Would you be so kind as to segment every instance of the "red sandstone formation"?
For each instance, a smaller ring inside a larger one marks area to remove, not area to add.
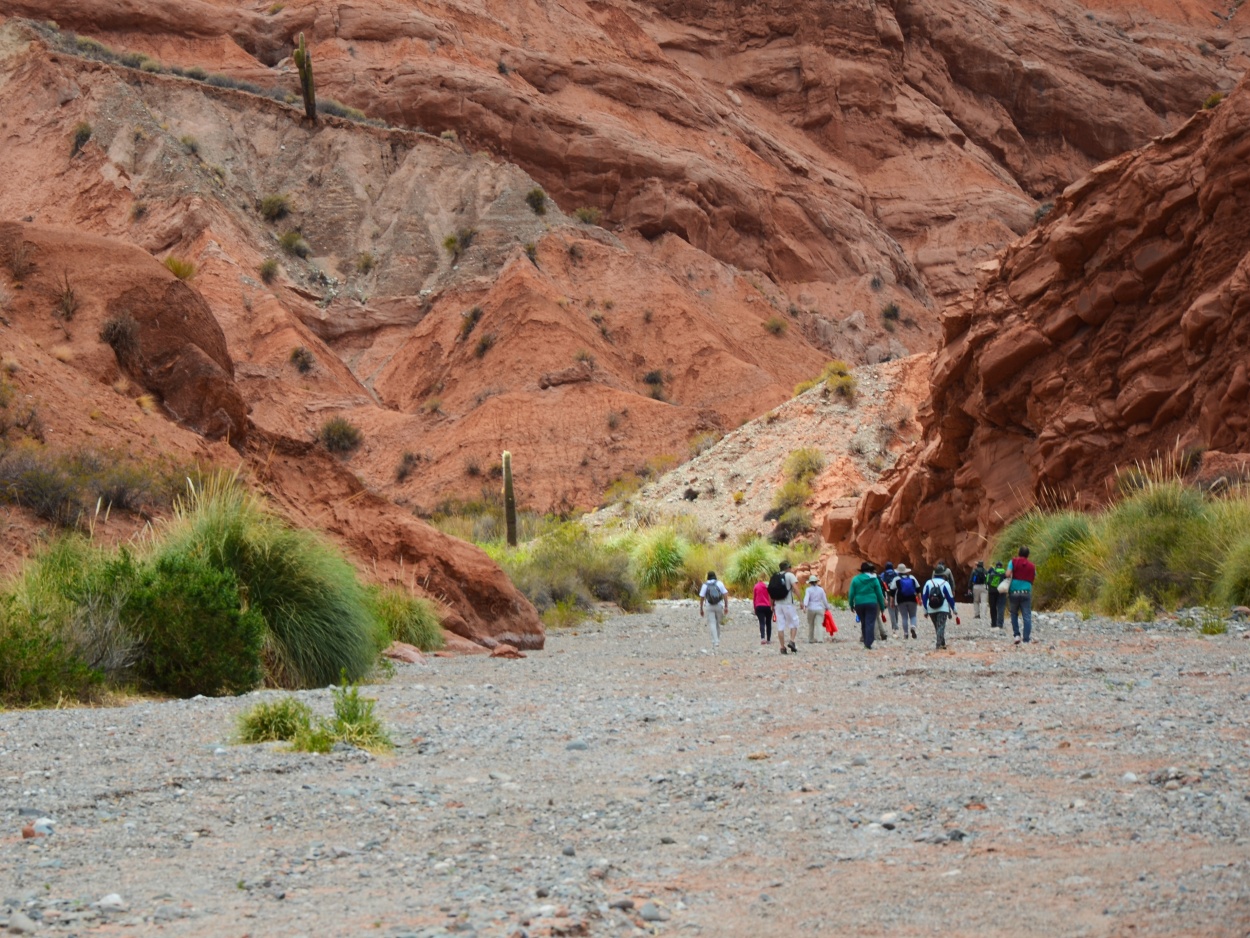
[[[944,342],[935,359],[929,406],[922,414],[924,444],[882,484],[863,496],[850,547],[861,556],[952,557],[963,564],[984,556],[986,541],[1007,521],[1044,496],[1086,507],[1106,501],[1116,468],[1180,449],[1250,452],[1250,168],[1250,89],[1244,83],[1216,108],[1199,113],[1178,131],[1101,166],[1065,190],[1048,222],[985,266],[983,286],[944,315]],[[1233,472],[1245,462],[1221,457],[1212,461]]]

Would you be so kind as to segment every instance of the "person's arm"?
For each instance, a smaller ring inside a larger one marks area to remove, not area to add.
[[[727,585],[718,581],[720,587],[723,595],[722,604],[723,602],[723,613],[727,616],[730,594]]]
[[[705,613],[704,606],[704,598],[706,590],[706,584],[700,588],[699,595],[699,606],[700,616],[703,617]]]
[[[884,610],[886,607],[886,602],[884,592],[880,580],[874,578],[874,582],[876,589],[875,591],[878,599],[880,608]]]

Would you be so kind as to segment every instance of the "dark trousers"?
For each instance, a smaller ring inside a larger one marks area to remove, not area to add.
[[[988,594],[989,609],[992,628],[999,628],[1003,627],[1004,621],[1004,603],[1006,598],[1004,594],[999,593],[997,589],[991,589]]]
[[[935,648],[946,648],[945,635],[945,629],[950,614],[946,612],[934,612],[929,614],[935,630]]]
[[[756,606],[754,607],[759,623],[759,627],[761,640],[771,642],[773,612],[772,606]]]
[[[876,633],[877,622],[881,615],[880,607],[874,603],[867,605],[857,605],[854,610],[860,621],[863,644],[868,648],[872,647]]]
[[[1023,642],[1031,642],[1032,619],[1031,614],[1031,592],[1023,592],[1009,594],[1009,605],[1014,636],[1020,637],[1019,618],[1023,616]]]

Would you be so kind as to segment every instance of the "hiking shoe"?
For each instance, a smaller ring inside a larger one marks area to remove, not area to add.
[[[790,642],[788,645],[790,652],[797,655],[797,648],[794,642]]]
[[[782,655],[786,655],[788,653],[786,648],[784,644],[782,646],[781,644],[780,652]]]
[[[764,646],[770,643],[766,640],[761,639],[760,644],[762,646]]]
[[[1014,639],[1014,644],[1018,645],[1021,644],[1022,639],[1018,636],[1017,635]]]
[[[918,638],[916,628],[913,626],[910,630],[911,638],[916,639]]]

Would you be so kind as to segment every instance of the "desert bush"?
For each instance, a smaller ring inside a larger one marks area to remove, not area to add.
[[[595,357],[587,350],[581,347],[574,355],[574,360],[576,363],[588,365],[592,367],[595,365]]]
[[[343,670],[351,681],[367,674],[385,640],[354,569],[342,556],[312,532],[291,528],[268,512],[230,476],[215,476],[180,503],[163,539],[159,553],[202,556],[211,565],[234,574],[250,608],[263,617],[265,628],[262,658],[266,682],[284,687],[313,687],[331,684]]]
[[[538,266],[538,262],[537,245],[533,242],[526,242],[524,246],[524,251],[528,259],[536,266]]]
[[[290,361],[301,374],[307,374],[312,371],[316,361],[314,354],[304,346],[298,346],[291,351],[289,358]]]
[[[139,329],[138,324],[129,311],[124,311],[104,321],[98,337],[113,349],[119,363],[126,365],[135,360],[140,353]]]
[[[471,246],[477,234],[476,228],[460,228],[456,233],[447,235],[443,241],[444,248],[451,256],[454,264]]]
[[[362,444],[363,436],[359,428],[346,419],[340,416],[329,418],[322,426],[318,435],[318,439],[330,452],[342,455],[352,452]]]
[[[334,743],[340,742],[371,752],[382,752],[392,750],[393,744],[374,711],[377,700],[360,696],[358,684],[353,683],[332,690],[334,717],[323,727]],[[296,737],[295,747],[300,749],[301,737]],[[309,751],[324,751],[319,749]]]
[[[734,505],[742,505],[745,501],[745,492],[741,490],[737,490],[732,493],[732,500]]]
[[[369,601],[372,613],[380,623],[391,640],[408,643],[426,651],[436,651],[444,646],[444,638],[441,623],[434,605],[427,600],[413,596],[405,589],[396,586],[376,587],[369,589]]]
[[[237,720],[236,738],[240,743],[249,744],[278,741],[291,741],[309,728],[313,721],[313,712],[307,704],[293,697],[286,696],[272,701],[266,701],[256,704],[240,714]]]
[[[186,135],[180,138],[180,142],[186,152],[191,155],[198,156],[200,149],[199,142],[192,136]]]
[[[468,337],[476,326],[480,321],[483,315],[483,310],[481,306],[476,306],[462,314],[461,325],[459,335],[462,341]]]
[[[1227,605],[1250,605],[1250,535],[1245,535],[1241,540],[1233,544],[1219,565],[1214,592],[1219,601]]]
[[[268,221],[274,221],[286,217],[290,211],[291,205],[288,195],[280,194],[270,194],[261,198],[258,209],[262,217]]]
[[[286,252],[294,256],[305,258],[309,257],[312,252],[311,247],[298,230],[291,229],[285,232],[279,237],[279,245]]]
[[[1203,110],[1210,110],[1215,108],[1221,103],[1225,96],[1222,92],[1215,92],[1204,99],[1202,106]]]
[[[1048,201],[1038,206],[1034,213],[1033,219],[1035,224],[1042,222],[1054,209],[1054,202]]]
[[[805,480],[793,479],[787,479],[774,493],[772,504],[774,511],[781,512],[800,507],[812,496],[812,490]]]
[[[547,197],[543,189],[539,187],[534,187],[526,194],[525,199],[532,211],[537,215],[541,216],[546,214],[547,209],[546,205],[547,201]]]
[[[632,553],[633,566],[638,582],[643,586],[659,594],[676,585],[683,570],[685,558],[690,546],[674,529],[665,527],[651,530],[641,536]]]
[[[854,376],[849,374],[831,376],[826,381],[826,387],[830,392],[843,399],[849,404],[855,401],[857,394],[857,382]]]
[[[416,454],[410,451],[405,451],[402,455],[395,472],[395,480],[398,484],[404,482],[412,473],[418,465],[419,459]]]
[[[475,357],[480,359],[485,357],[487,353],[494,345],[496,338],[493,333],[486,333],[479,337],[474,350]]]
[[[18,608],[15,598],[10,594],[0,594],[0,703],[7,705],[27,705],[43,703],[57,703],[63,700],[87,700],[97,695],[103,684],[103,675],[85,664],[61,635]]]
[[[777,316],[773,316],[764,322],[764,329],[774,336],[780,337],[786,333],[788,327],[785,320]]]
[[[664,383],[664,374],[659,370],[650,370],[644,374],[642,380],[644,384],[656,388],[661,387]]]
[[[598,225],[602,217],[602,213],[599,208],[591,206],[584,206],[577,208],[574,212],[574,216],[582,223],[587,224]]]
[[[782,558],[776,547],[765,539],[756,537],[739,547],[731,556],[726,569],[726,583],[744,592],[749,590],[761,579],[767,581],[772,572],[776,571]]]
[[[799,507],[793,507],[782,512],[773,530],[769,535],[769,539],[775,544],[788,544],[801,534],[812,530],[813,524],[813,517],[807,509]]]
[[[80,122],[73,129],[71,157],[76,156],[85,146],[92,136],[93,130],[91,125],[86,122]]]
[[[194,275],[196,271],[195,264],[191,261],[170,255],[164,259],[164,266],[179,279],[185,281],[191,279]]]
[[[367,115],[361,110],[343,104],[333,99],[327,98],[318,98],[316,102],[316,109],[318,114],[334,116],[357,122],[371,123]]]
[[[75,524],[85,511],[82,491],[69,474],[52,456],[39,449],[27,447],[16,447],[0,454],[0,500],[28,509],[41,518],[54,524],[67,526]]]
[[[68,322],[74,318],[80,306],[80,300],[75,289],[71,284],[68,277],[68,272],[64,272],[62,281],[57,290],[56,297],[57,306],[56,311],[58,316]]]
[[[144,641],[142,676],[151,687],[183,698],[200,694],[215,696],[244,693],[258,685],[262,678],[261,654],[265,636],[265,620],[253,606],[245,609],[234,572],[216,566],[203,553],[170,551],[159,556],[141,575],[124,609]]]
[[[356,258],[354,267],[358,274],[366,275],[374,270],[377,265],[377,258],[372,252],[361,252]]]
[[[279,266],[278,261],[274,258],[270,257],[265,259],[258,267],[258,272],[262,281],[267,284],[271,284],[276,277],[279,271]]]
[[[722,433],[715,431],[705,431],[695,435],[689,442],[688,447],[689,453],[692,458],[700,455],[706,452],[712,448],[724,437]]]
[[[137,199],[131,204],[130,216],[133,221],[138,221],[147,215],[148,205],[144,199]]]
[[[790,452],[783,465],[783,472],[786,479],[806,483],[820,474],[825,465],[824,458],[820,451],[812,447],[804,447]]]
[[[29,242],[19,240],[13,244],[8,253],[6,260],[6,265],[13,280],[20,283],[35,270],[35,266],[33,247]]]

